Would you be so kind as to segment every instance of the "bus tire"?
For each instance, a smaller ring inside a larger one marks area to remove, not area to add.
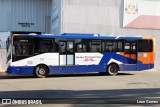
[[[119,68],[117,64],[110,64],[109,66],[108,64],[107,70],[107,74],[111,76],[114,76],[118,74]]]
[[[35,67],[34,74],[35,76],[39,78],[44,78],[49,74],[49,70],[48,66],[44,65],[38,65]]]

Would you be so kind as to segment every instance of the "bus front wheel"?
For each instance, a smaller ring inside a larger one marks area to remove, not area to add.
[[[43,65],[39,65],[35,67],[34,75],[39,78],[44,78],[49,74],[49,70],[47,66]]]
[[[109,66],[108,64],[107,70],[107,74],[113,76],[117,75],[119,70],[119,67],[115,64],[110,64]]]

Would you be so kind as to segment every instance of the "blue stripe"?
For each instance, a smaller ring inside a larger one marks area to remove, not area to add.
[[[61,35],[43,35],[45,34],[39,35],[33,35],[19,34],[19,36],[29,36],[33,37],[46,38],[59,38],[64,39],[62,38],[77,39],[115,39],[118,37],[116,36],[107,35],[103,36],[103,35],[94,36],[94,34],[86,34],[72,33],[65,33]],[[142,37],[140,36],[118,36],[119,38],[117,39],[121,39],[134,40],[142,39]]]
[[[78,73],[93,72],[106,72],[106,66],[96,66],[92,65],[88,66],[82,65],[83,66],[78,65],[80,66],[64,66],[58,67],[60,66],[49,67],[50,71],[50,74],[54,74],[69,73]],[[7,71],[8,74],[33,74],[34,72],[34,68],[33,66],[29,66],[27,67],[24,66],[20,67],[9,67]],[[137,71],[137,66],[135,65],[119,65],[120,69],[123,69],[123,71]],[[144,64],[146,65],[142,64],[144,65],[139,67],[139,71],[144,70],[146,70],[150,68],[152,68],[155,66],[152,64]]]

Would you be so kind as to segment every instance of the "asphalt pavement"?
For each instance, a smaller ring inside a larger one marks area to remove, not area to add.
[[[132,99],[137,100],[141,98],[155,98],[160,99],[160,71],[143,71],[141,72],[122,72],[120,73],[116,76],[106,76],[104,75],[102,76],[97,73],[77,74],[70,74],[52,75],[46,78],[36,78],[32,76],[7,75],[3,73],[0,73],[0,98],[22,98],[22,99],[26,98],[45,99],[49,98],[50,99],[69,99],[67,100],[74,99],[79,99],[82,101],[77,104],[56,104],[57,107],[75,107],[92,106],[96,106],[96,104],[92,105],[88,105],[88,104],[83,105],[84,99],[87,100],[94,98],[97,99],[117,99],[115,100],[122,99]],[[151,106],[160,106],[160,101],[159,104],[152,104]],[[5,107],[5,104],[0,106]],[[92,100],[91,103],[95,103]],[[47,106],[53,106],[48,104]],[[147,104],[146,106],[150,106],[150,105]],[[100,105],[103,106],[107,106],[105,105]],[[119,105],[119,107],[123,106]],[[126,104],[124,107],[127,106]]]

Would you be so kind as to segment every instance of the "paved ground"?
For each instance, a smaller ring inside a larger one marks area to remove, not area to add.
[[[158,71],[148,71],[144,72],[121,73],[119,75],[115,76],[101,76],[98,74],[89,74],[59,75],[50,76],[47,78],[35,78],[32,76],[9,76],[2,74],[0,74],[0,98],[130,98],[151,97],[156,97],[160,98],[160,72]],[[66,104],[68,105],[62,104],[64,105],[56,105],[56,107],[75,107],[92,106],[96,107],[96,105],[88,105]],[[5,105],[1,105],[2,107],[6,107]],[[123,107],[127,106],[128,105],[123,105]],[[51,105],[47,105],[51,107],[53,106]],[[121,107],[122,105],[117,106]],[[157,105],[157,107],[160,106],[160,105]],[[114,105],[111,106],[115,107]],[[102,105],[105,106],[107,105]]]

